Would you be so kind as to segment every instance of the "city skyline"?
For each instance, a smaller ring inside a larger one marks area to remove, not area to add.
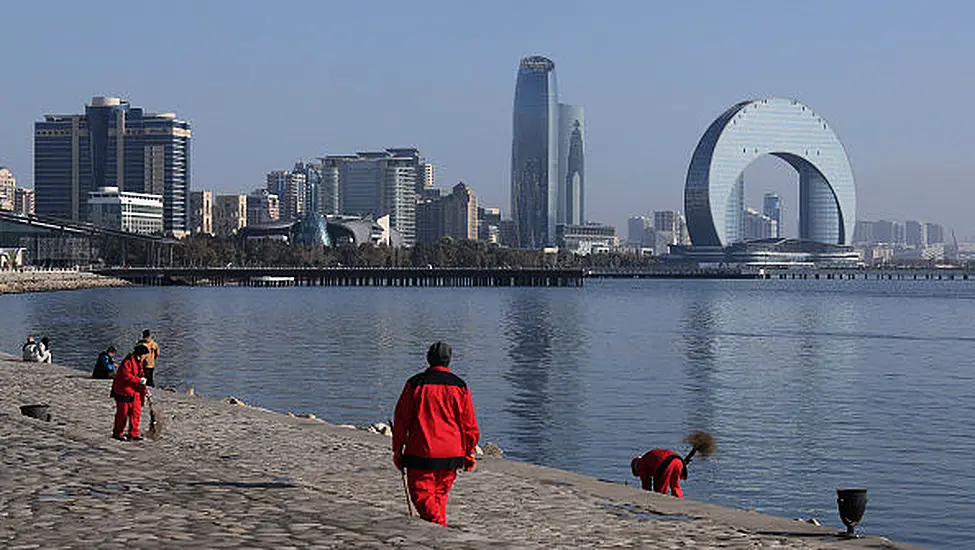
[[[0,164],[10,167],[22,186],[34,187],[30,125],[45,112],[74,112],[92,95],[126,96],[147,107],[173,110],[194,125],[193,190],[212,189],[217,193],[250,192],[271,171],[333,152],[379,149],[389,143],[420,147],[436,167],[440,184],[470,183],[483,203],[509,210],[511,65],[521,57],[538,52],[558,61],[562,83],[587,110],[587,218],[623,228],[629,215],[654,209],[681,209],[682,180],[698,136],[728,103],[775,94],[798,99],[826,114],[847,147],[858,185],[858,219],[924,219],[938,221],[964,237],[975,233],[965,205],[975,162],[965,151],[973,114],[949,108],[962,103],[972,77],[953,69],[951,59],[973,49],[973,39],[960,25],[975,9],[964,2],[937,13],[904,3],[822,4],[774,11],[772,3],[756,2],[734,7],[713,3],[689,9],[621,4],[632,17],[613,17],[620,11],[578,6],[552,11],[544,5],[524,7],[515,19],[513,3],[480,9],[434,3],[393,9],[379,17],[379,30],[392,33],[351,63],[338,46],[365,28],[368,9],[303,5],[308,15],[298,22],[262,4],[242,2],[233,10],[175,2],[166,6],[136,6],[128,17],[175,20],[185,27],[181,44],[138,35],[130,25],[109,26],[78,6],[59,5],[65,17],[49,20],[46,11],[26,4],[9,7],[10,30],[0,41],[9,52],[42,25],[52,37],[27,55],[5,61],[7,75],[15,80],[0,110]],[[413,43],[413,57],[434,70],[386,66],[387,74],[372,74],[365,68],[378,61],[401,31],[394,28],[402,19],[428,22],[437,29],[437,39]],[[761,195],[778,187],[790,168],[773,159],[745,172],[751,191],[744,203],[761,206]],[[239,27],[266,28],[285,22],[297,28],[286,40],[257,39],[253,44],[234,34]],[[317,62],[328,86],[297,86]],[[690,44],[681,34],[698,25],[708,33],[706,44]],[[176,50],[161,60],[166,72],[144,64],[144,59],[171,46]],[[509,24],[504,37],[476,31],[500,20]],[[918,184],[932,195],[952,200],[916,201]],[[828,29],[829,42],[796,30]],[[795,224],[791,211],[781,226],[787,234]],[[785,206],[796,205],[794,197],[780,191]],[[923,101],[933,84],[938,101]],[[59,56],[69,43],[75,55]],[[559,12],[550,19],[531,16]],[[330,32],[304,32],[321,26]],[[609,36],[598,42],[585,36]]]

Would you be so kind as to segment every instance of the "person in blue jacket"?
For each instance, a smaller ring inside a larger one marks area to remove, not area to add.
[[[96,362],[92,375],[93,378],[100,379],[109,379],[114,377],[116,365],[115,366],[114,357],[117,351],[114,346],[109,346],[106,350],[100,353]]]

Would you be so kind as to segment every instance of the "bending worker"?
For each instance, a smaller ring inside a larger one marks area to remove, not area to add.
[[[681,456],[672,451],[664,449],[652,449],[640,457],[633,458],[631,462],[631,469],[634,476],[641,479],[643,489],[664,494],[670,491],[672,495],[678,498],[683,498],[683,492],[680,485],[680,479],[687,479],[687,469]]]
[[[452,349],[446,343],[436,342],[428,349],[427,358],[430,368],[410,378],[406,383],[396,406],[392,437],[394,465],[402,472],[405,468],[410,498],[422,519],[446,526],[446,503],[458,469],[473,470],[476,465],[474,451],[480,435],[470,391],[464,381],[449,370]]]
[[[134,347],[134,351],[124,358],[114,378],[111,390],[111,396],[116,400],[116,411],[112,437],[117,440],[124,441],[139,441],[143,439],[140,433],[140,424],[142,407],[149,393],[144,375],[144,367],[146,359],[150,352],[146,346],[140,344]],[[128,433],[124,432],[128,425]]]

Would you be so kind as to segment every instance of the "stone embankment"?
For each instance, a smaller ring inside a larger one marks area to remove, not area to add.
[[[54,365],[26,364],[0,353],[0,548],[206,548],[237,547],[268,548],[309,547],[332,548],[402,546],[414,548],[585,547],[680,548],[724,547],[855,548],[907,548],[879,538],[839,540],[833,528],[653,494],[563,471],[521,463],[485,454],[475,472],[460,474],[450,498],[447,530],[409,516],[400,474],[392,467],[389,436],[183,393],[158,390],[152,396],[157,414],[165,421],[161,439],[122,443],[109,438],[113,412],[108,382],[88,378],[86,373]],[[49,403],[50,423],[20,415],[20,405]]]
[[[87,272],[72,270],[59,271],[55,270],[27,270],[25,271],[0,271],[0,294],[65,290],[73,290],[97,287],[115,287],[132,285],[127,281],[112,277],[102,276]]]

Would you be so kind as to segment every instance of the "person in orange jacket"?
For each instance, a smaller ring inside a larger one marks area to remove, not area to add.
[[[449,492],[456,478],[456,470],[472,471],[476,466],[474,453],[480,435],[470,391],[464,381],[449,370],[452,349],[446,343],[436,342],[428,349],[427,358],[429,368],[409,379],[404,386],[395,409],[392,444],[394,464],[402,473],[405,469],[410,498],[421,518],[431,522],[446,526],[446,506]]]
[[[152,337],[150,330],[146,329],[142,332],[143,338],[137,344],[142,344],[148,349],[149,353],[146,358],[144,369],[144,376],[147,380],[146,384],[151,387],[155,387],[154,378],[155,361],[161,354],[161,349],[156,341]]]
[[[139,431],[142,407],[149,393],[143,368],[150,351],[145,345],[137,344],[131,354],[126,356],[118,368],[112,384],[111,395],[116,400],[116,410],[112,437],[117,440],[124,441],[139,441],[143,439]],[[127,434],[125,431],[127,424],[129,429]]]
[[[683,492],[680,483],[680,479],[687,479],[687,469],[683,459],[675,452],[665,449],[652,449],[641,456],[633,458],[631,462],[631,470],[633,475],[641,479],[643,489],[664,494],[670,491],[672,495],[678,498],[683,498]]]

